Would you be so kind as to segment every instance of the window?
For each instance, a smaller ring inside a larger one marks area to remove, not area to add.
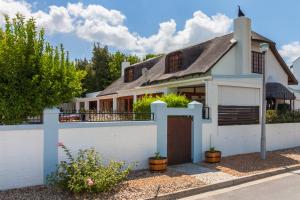
[[[177,52],[173,53],[168,56],[167,55],[166,62],[166,73],[173,73],[179,71],[183,69],[183,62],[182,53],[180,52]]]
[[[113,99],[102,99],[104,100],[100,100],[100,111],[103,113],[108,113],[113,112]]]
[[[262,74],[265,61],[265,58],[263,53],[257,52],[252,52],[252,73],[255,73]]]
[[[132,82],[134,79],[134,68],[130,67],[132,68],[127,68],[125,71],[125,80],[123,81],[128,82]]]

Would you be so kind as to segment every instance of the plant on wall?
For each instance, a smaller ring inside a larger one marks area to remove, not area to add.
[[[153,103],[155,101],[160,100],[166,103],[168,107],[187,107],[188,103],[190,102],[186,97],[182,95],[173,94],[169,94],[167,95],[159,96],[155,96],[147,95],[145,96],[141,99],[134,103],[133,108],[134,112],[141,113],[150,113],[151,111],[151,103]]]

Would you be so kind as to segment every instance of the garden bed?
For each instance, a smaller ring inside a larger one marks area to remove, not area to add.
[[[252,175],[266,172],[270,171],[275,170],[282,167],[300,165],[300,147],[296,147],[298,148],[293,148],[284,150],[272,151],[267,153],[267,159],[264,161],[260,159],[260,154],[258,153],[243,154],[239,155],[231,156],[223,158],[221,162],[216,164],[212,164],[202,163],[203,166],[211,169],[218,170],[231,175],[240,177]]]
[[[93,199],[97,200],[104,199],[115,199],[113,200],[122,199],[143,199],[153,197],[158,193],[161,194],[170,193],[186,189],[200,187],[205,184],[195,178],[180,172],[171,169],[164,173],[151,173],[146,170],[132,172],[129,177],[130,178],[118,187],[109,192],[96,195],[92,194],[84,194],[75,196],[69,193],[65,192],[49,187],[41,186],[10,190],[2,192],[0,192],[0,199],[12,200],[21,199],[52,199],[62,199],[66,200],[70,199]]]

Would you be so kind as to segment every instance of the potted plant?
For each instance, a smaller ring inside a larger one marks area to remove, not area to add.
[[[167,159],[166,157],[162,157],[159,152],[157,152],[154,157],[150,157],[149,160],[149,168],[151,172],[162,172],[166,171],[167,167]]]
[[[221,160],[221,151],[216,150],[214,147],[211,147],[208,152],[207,150],[205,153],[206,162],[211,163],[219,163]]]

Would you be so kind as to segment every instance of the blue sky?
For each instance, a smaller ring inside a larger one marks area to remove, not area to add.
[[[248,17],[252,18],[252,29],[275,41],[281,53],[289,63],[300,55],[300,11],[300,1],[292,0],[279,1],[269,0],[151,0],[114,0],[56,1],[52,0],[44,1],[29,0],[25,1],[7,0],[0,0],[0,13],[7,13],[11,15],[18,11],[27,15],[32,15],[38,19],[38,25],[47,28],[47,39],[54,44],[63,43],[66,49],[70,51],[71,58],[90,57],[93,42],[98,41],[103,44],[108,44],[111,50],[119,50],[140,55],[147,53],[161,53],[203,41],[216,36],[222,35],[232,30],[232,20],[237,16],[237,5],[240,5]]]

